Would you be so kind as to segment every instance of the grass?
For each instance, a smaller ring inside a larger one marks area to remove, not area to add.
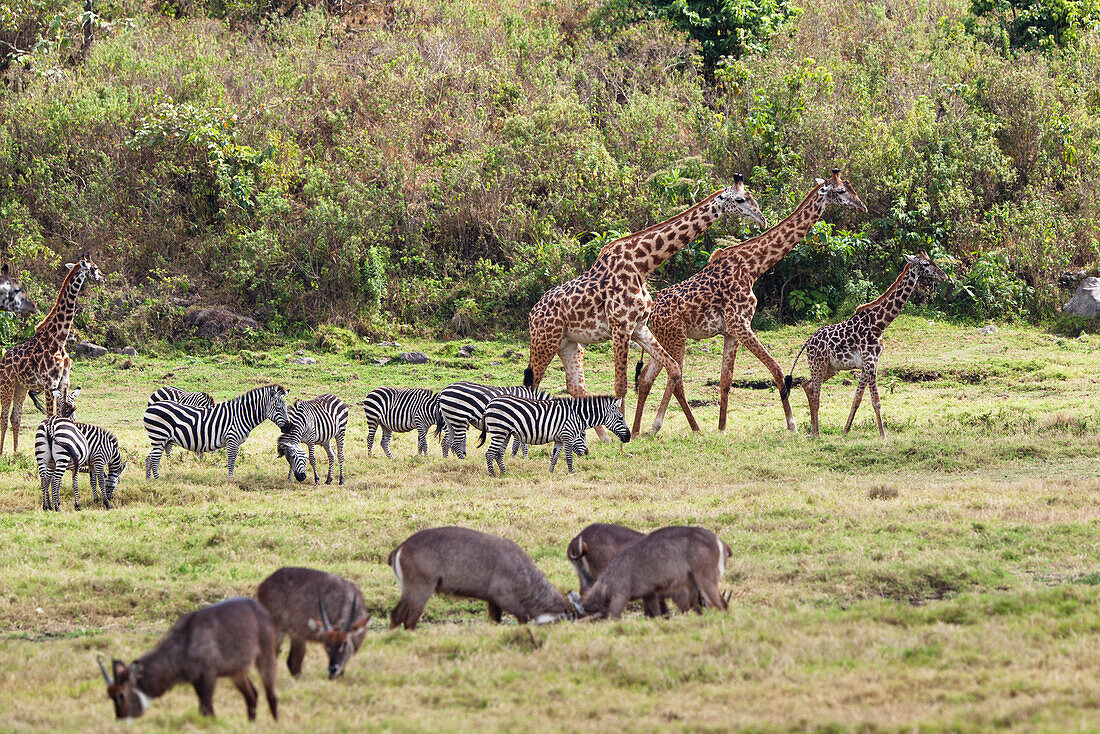
[[[492,480],[477,449],[465,460],[416,457],[413,433],[395,437],[395,461],[367,457],[361,413],[353,408],[344,487],[292,483],[273,451],[277,429],[266,423],[245,444],[234,481],[227,481],[223,455],[173,457],[158,481],[145,481],[141,466],[148,449],[140,421],[147,394],[166,381],[226,398],[276,380],[298,397],[333,391],[352,404],[378,384],[441,386],[460,378],[514,384],[525,366],[525,344],[481,341],[472,359],[455,358],[454,343],[355,348],[353,355],[314,353],[318,364],[300,367],[286,359],[301,343],[240,356],[148,357],[77,363],[72,384],[84,386],[80,418],[115,429],[131,465],[120,486],[122,509],[74,511],[63,495],[62,513],[42,513],[31,452],[35,417],[27,413],[19,456],[0,460],[0,730],[114,729],[113,713],[93,659],[97,651],[129,659],[146,652],[179,614],[232,594],[246,594],[280,565],[309,565],[343,574],[359,583],[373,618],[367,640],[338,683],[325,680],[323,653],[313,646],[296,681],[280,666],[281,729],[290,730],[790,730],[1094,730],[1100,727],[1100,680],[1093,674],[1100,647],[1100,396],[1095,389],[1100,337],[1068,339],[1010,325],[987,337],[970,328],[905,315],[890,330],[881,380],[888,441],[880,443],[866,397],[850,436],[841,433],[854,389],[835,378],[822,391],[822,440],[806,437],[807,411],[801,390],[792,396],[800,433],[786,433],[775,389],[734,389],[728,433],[716,433],[718,343],[692,344],[685,372],[703,432],[694,436],[674,409],[661,432],[621,446],[595,443],[574,474],[548,474],[548,447],[537,447],[529,461],[506,459],[507,477]],[[699,524],[715,530],[734,550],[722,585],[734,593],[730,612],[644,620],[636,609],[621,621],[531,628],[489,624],[483,603],[434,597],[417,632],[388,631],[387,616],[399,593],[385,558],[398,542],[420,528],[456,523],[514,538],[562,590],[577,586],[563,546],[582,526],[597,519],[651,529],[668,524]],[[250,731],[239,694],[223,679],[216,697],[217,721],[202,720],[190,687],[172,689],[137,725],[142,729]],[[789,327],[761,334],[774,355],[787,366],[811,327]],[[589,386],[603,392],[612,383],[609,355],[597,347],[586,358]],[[374,366],[369,358],[421,349],[435,360],[422,366]],[[736,378],[757,381],[766,374],[754,357],[741,351]],[[560,391],[562,374],[552,367],[544,387]]]

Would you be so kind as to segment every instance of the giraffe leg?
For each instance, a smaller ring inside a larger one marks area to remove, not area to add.
[[[819,375],[812,375],[810,379],[803,383],[803,388],[807,396],[808,404],[810,412],[811,424],[811,434],[814,438],[819,437],[819,413],[820,395],[822,383]]]
[[[881,410],[880,397],[877,384],[877,365],[871,365],[864,368],[870,374],[868,382],[872,401],[872,405],[874,409],[880,437],[884,442],[886,438],[881,415]]]
[[[12,454],[17,453],[18,449],[19,436],[24,403],[28,389],[22,385],[16,385],[13,396],[13,400],[11,412],[12,444]],[[47,410],[47,416],[53,415],[55,411],[53,396],[51,391],[46,389],[44,397]]]
[[[731,387],[733,372],[739,341],[734,337],[726,335],[723,341],[723,348],[721,364],[720,381],[719,432],[724,432],[726,428],[729,392]]]
[[[659,362],[652,358],[643,371],[639,376],[637,387],[637,402],[632,432],[634,436],[640,435],[642,418],[646,401],[654,383],[663,368]],[[652,429],[655,434],[659,426]]]
[[[570,341],[565,341],[558,350],[565,368],[566,389],[571,396],[575,398],[585,397],[590,395],[585,386],[583,360],[583,345]],[[600,442],[610,442],[611,438],[603,426],[596,426],[595,430]]]
[[[540,301],[532,311],[529,317],[530,347],[529,367],[532,387],[538,387],[545,376],[546,370],[556,354],[561,354],[561,350],[564,346],[564,324],[555,313],[547,313]],[[569,367],[566,362],[567,380]]]
[[[13,400],[14,385],[5,383],[0,390],[0,455],[2,455],[7,432],[9,419]]]
[[[851,427],[857,410],[861,402],[863,394],[869,379],[869,371],[865,366],[861,371],[860,379],[857,385],[852,405],[848,419],[843,432],[847,434]]]
[[[760,360],[771,373],[777,388],[782,395],[785,376],[779,364],[767,351],[756,335],[752,331],[748,322],[737,322],[730,330],[731,335],[736,337],[750,352]],[[796,426],[787,396],[781,399],[788,430],[792,432],[796,431]]]
[[[657,433],[662,425],[669,401],[670,393],[675,396],[692,430],[698,432],[700,428],[687,402],[682,379],[682,367],[686,350],[686,332],[681,328],[673,331],[665,336],[665,340],[663,344],[656,339],[647,327],[643,326],[635,331],[634,338],[652,357],[659,366],[654,374],[654,380],[662,366],[666,371],[668,376],[664,396],[653,425],[653,433]],[[636,423],[640,423],[640,414],[636,414]]]

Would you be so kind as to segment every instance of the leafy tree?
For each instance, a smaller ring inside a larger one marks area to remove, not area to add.
[[[1014,50],[1049,50],[1074,44],[1082,30],[1100,26],[1100,3],[1096,0],[972,0],[971,13],[978,18],[987,18],[993,22],[992,33],[986,33],[992,42],[1002,46],[1006,54]]]

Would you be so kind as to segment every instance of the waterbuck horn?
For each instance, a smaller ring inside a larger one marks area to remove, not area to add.
[[[357,598],[353,598],[353,606],[347,622],[346,623],[344,628],[344,632],[350,632],[353,624],[356,620],[357,602]]]
[[[322,595],[320,591],[318,591],[318,599],[321,619],[325,632],[329,632],[332,628],[324,606]]]
[[[579,595],[574,591],[570,591],[567,596],[568,601],[571,603],[578,618],[582,618],[586,616],[586,614],[581,603]]]
[[[728,605],[732,596],[732,589],[727,592],[727,593],[723,595],[723,601]]]
[[[109,674],[103,661],[103,658],[101,654],[97,654],[96,658],[100,669],[102,674],[105,681],[109,687],[114,685],[114,681]]]

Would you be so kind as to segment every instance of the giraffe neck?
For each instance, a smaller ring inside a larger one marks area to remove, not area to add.
[[[895,281],[883,294],[873,301],[856,308],[856,314],[862,314],[871,330],[876,336],[880,336],[901,311],[911,296],[919,280],[919,270],[907,263]]]
[[[712,226],[723,214],[716,198],[723,192],[717,191],[702,201],[676,216],[633,234],[610,243],[601,254],[600,259],[607,258],[616,262],[618,270],[628,263],[643,276],[648,276],[677,252]]]
[[[80,265],[76,265],[70,270],[62,284],[54,306],[51,310],[35,329],[36,336],[48,346],[56,348],[64,345],[71,330],[76,311],[78,296],[86,276]]]
[[[826,200],[817,194],[822,183],[812,189],[794,211],[774,227],[763,234],[739,244],[716,252],[715,257],[728,250],[731,255],[736,254],[739,262],[747,265],[748,274],[754,282],[788,254],[798,242],[802,240],[813,226],[821,219],[826,207]]]

